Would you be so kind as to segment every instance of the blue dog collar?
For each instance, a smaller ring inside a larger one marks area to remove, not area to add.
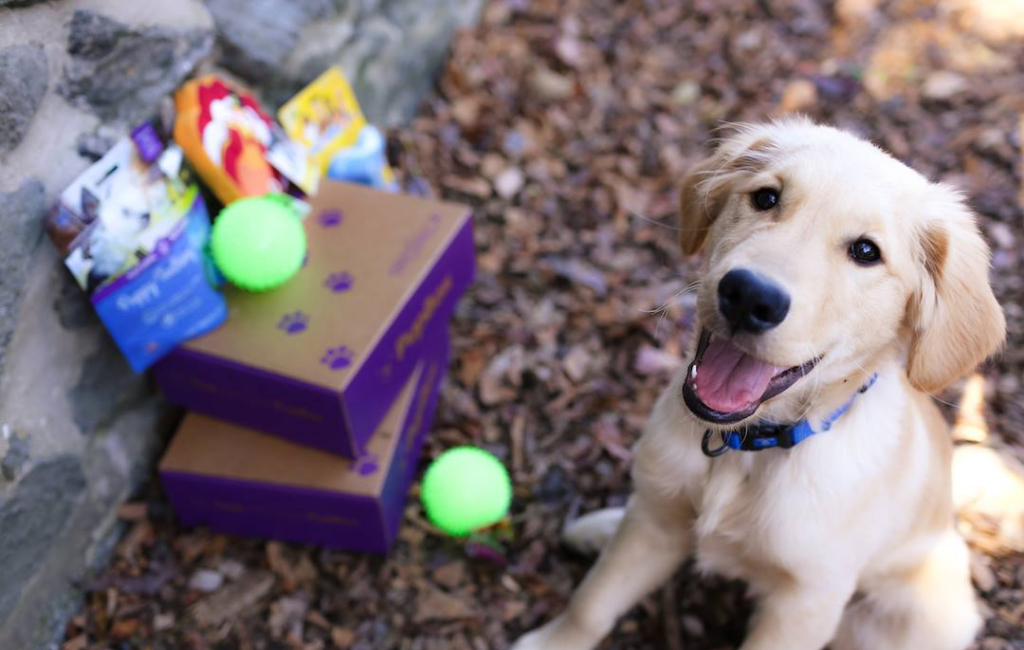
[[[712,449],[709,445],[716,431],[708,429],[704,434],[701,447],[704,454],[710,457],[717,457],[731,449],[746,451],[758,451],[775,447],[788,449],[816,434],[830,430],[834,423],[842,417],[849,409],[858,395],[867,391],[879,378],[876,372],[868,382],[844,403],[822,421],[819,431],[814,430],[806,419],[790,425],[763,422],[738,431],[728,431],[718,432],[723,442],[719,447]]]

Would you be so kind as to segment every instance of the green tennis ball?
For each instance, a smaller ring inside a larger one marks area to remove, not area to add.
[[[438,528],[454,537],[464,537],[475,531],[492,525],[502,520],[508,513],[512,496],[512,487],[508,472],[499,460],[489,452],[475,447],[464,446],[450,449],[437,458],[426,471],[421,486],[421,498],[429,520]]]
[[[210,238],[210,249],[214,262],[229,282],[243,289],[254,292],[267,291],[283,284],[301,268],[306,252],[306,236],[300,218],[281,200],[268,196],[245,198],[235,201],[223,210],[214,223]]]

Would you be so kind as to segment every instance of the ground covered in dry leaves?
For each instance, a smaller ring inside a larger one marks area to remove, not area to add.
[[[994,252],[996,290],[1009,320],[1009,348],[983,375],[990,441],[1024,457],[1024,406],[1020,384],[1024,359],[1024,290],[1021,276],[1020,117],[1024,102],[1024,16],[998,13],[1020,3],[959,0],[813,2],[806,0],[493,1],[480,27],[458,39],[439,89],[410,128],[391,134],[393,159],[409,180],[477,207],[478,279],[454,319],[454,362],[427,456],[459,443],[483,445],[508,461],[516,485],[514,542],[507,567],[467,559],[461,546],[432,532],[411,498],[400,544],[386,559],[179,529],[157,487],[122,511],[127,531],[110,566],[87,584],[87,604],[68,627],[64,650],[91,648],[498,649],[560,608],[588,565],[558,547],[558,530],[567,515],[622,502],[628,491],[629,451],[669,373],[678,366],[692,319],[693,297],[682,292],[694,278],[692,262],[679,259],[672,227],[677,182],[724,121],[758,120],[795,109],[863,134],[931,177],[957,183],[970,193]],[[741,586],[683,572],[671,585],[649,598],[620,623],[606,648],[724,650],[738,647],[750,608]],[[974,579],[989,608],[987,629],[977,649],[1024,649],[1024,561],[1007,547],[997,524],[979,517],[963,527],[975,546]]]

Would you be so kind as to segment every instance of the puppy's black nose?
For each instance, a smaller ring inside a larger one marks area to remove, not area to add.
[[[777,326],[786,318],[790,305],[790,297],[781,287],[766,278],[746,269],[735,269],[730,271],[721,279],[718,287],[719,309],[726,320],[733,328],[753,333],[760,333]]]

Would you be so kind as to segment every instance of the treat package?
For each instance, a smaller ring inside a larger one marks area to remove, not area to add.
[[[221,325],[227,314],[226,302],[215,287],[216,273],[205,251],[211,222],[200,189],[183,163],[183,151],[160,135],[160,119],[143,123],[82,174],[62,194],[47,219],[47,231],[79,286],[88,294],[97,313],[134,370],[139,373],[180,343]]]
[[[261,196],[273,192],[284,192],[308,196],[315,193],[322,172],[309,160],[305,147],[289,139],[284,131],[265,113],[252,95],[215,76],[206,76],[184,84],[175,94],[177,117],[174,129],[174,139],[184,152],[189,162],[217,198],[226,205],[241,197]]]
[[[311,164],[317,168],[319,174],[337,180],[358,183],[385,190],[398,191],[394,175],[386,159],[384,138],[379,130],[367,123],[352,89],[341,69],[335,67],[329,69],[285,104],[278,113],[279,120],[289,138],[303,147],[308,153]]]
[[[327,176],[333,180],[357,183],[390,192],[396,192],[398,187],[386,159],[384,137],[377,128],[367,124],[362,130],[355,144],[338,152],[329,165]]]

